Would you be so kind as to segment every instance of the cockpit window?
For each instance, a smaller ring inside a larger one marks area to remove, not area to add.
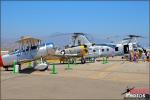
[[[115,51],[118,51],[119,48],[117,47],[115,47]]]
[[[136,48],[138,46],[135,44],[133,44],[133,48]]]
[[[96,50],[93,50],[93,52],[96,52]]]
[[[89,50],[92,50],[92,48],[89,48]]]
[[[102,52],[104,52],[104,49],[102,49]]]
[[[37,46],[32,46],[31,49],[34,50],[32,49],[37,49]]]

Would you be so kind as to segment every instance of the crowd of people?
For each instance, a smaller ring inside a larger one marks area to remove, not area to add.
[[[128,57],[129,61],[134,62],[138,62],[140,58],[141,60],[142,58],[143,63],[144,62],[148,59],[149,59],[150,55],[150,52],[142,51],[130,51],[130,52]]]

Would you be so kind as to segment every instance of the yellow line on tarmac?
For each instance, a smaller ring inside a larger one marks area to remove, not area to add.
[[[97,73],[96,74],[89,77],[91,79],[101,79],[108,75],[109,74],[114,70],[118,68],[120,65],[121,64],[117,65],[119,64],[113,64],[112,66],[108,67]]]

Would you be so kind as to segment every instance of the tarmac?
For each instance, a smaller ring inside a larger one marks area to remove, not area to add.
[[[21,73],[17,73],[15,74],[11,71],[4,71],[4,69],[1,69],[1,99],[123,99],[125,95],[120,95],[124,92],[125,92],[127,87],[134,87],[139,89],[141,88],[145,88],[149,89],[149,77],[150,71],[149,62],[145,62],[139,61],[138,63],[121,60],[120,57],[115,57],[109,59],[108,63],[103,64],[102,59],[103,58],[99,59],[101,61],[96,61],[95,63],[77,64],[70,64],[68,70],[68,64],[56,64],[56,70],[57,74],[52,74],[52,65],[49,65],[49,70],[43,72],[41,71],[35,71],[30,68],[23,66],[23,70]]]

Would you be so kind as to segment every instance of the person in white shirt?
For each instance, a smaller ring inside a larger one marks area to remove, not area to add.
[[[145,62],[145,58],[146,56],[144,52],[142,52],[142,61]]]

